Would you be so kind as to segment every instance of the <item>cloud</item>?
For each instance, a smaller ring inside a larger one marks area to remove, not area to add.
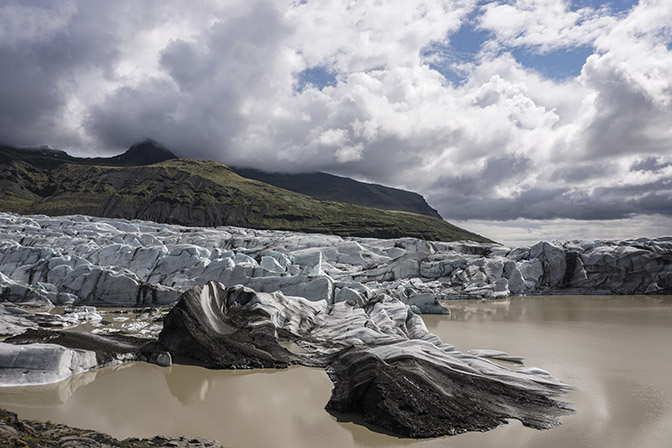
[[[90,109],[86,123],[88,129],[108,147],[126,147],[139,139],[150,136],[164,142],[181,154],[220,160],[229,159],[234,149],[230,141],[244,131],[246,125],[259,126],[259,122],[249,123],[245,118],[256,114],[259,108],[265,114],[270,102],[292,92],[292,74],[301,68],[300,60],[286,49],[283,42],[291,32],[278,9],[271,2],[261,2],[247,8],[236,9],[234,14],[215,19],[203,30],[170,39],[157,55],[157,73],[130,85],[123,85],[108,94],[104,100]]]
[[[672,8],[668,2],[655,0],[639,4],[607,34],[596,40],[596,53],[588,58],[582,73],[582,81],[596,96],[585,120],[586,147],[597,153],[607,156],[618,154],[671,154],[672,130],[669,125],[672,115],[672,52],[669,47],[672,40]]]
[[[160,2],[147,2],[140,5],[130,0],[111,2],[97,0],[52,2],[44,0],[3,2],[0,12],[0,57],[3,62],[0,78],[0,141],[20,145],[49,143],[53,146],[73,147],[77,150],[100,143],[95,135],[87,135],[81,127],[89,109],[97,104],[106,94],[127,80],[116,78],[116,71],[126,55],[136,53],[128,48],[135,43],[134,34],[139,30],[155,27],[162,19],[159,9]]]
[[[492,32],[495,37],[487,46],[490,51],[500,47],[512,47],[525,46],[541,53],[546,53],[555,50],[593,44],[596,38],[609,30],[617,23],[617,19],[610,15],[610,11],[605,8],[598,10],[588,7],[572,10],[570,0],[518,0],[512,3],[489,2],[482,7],[482,12],[478,20],[478,28]]]
[[[591,220],[549,219],[540,220],[518,219],[504,222],[479,220],[463,221],[456,221],[456,225],[468,226],[471,230],[483,235],[487,235],[499,242],[511,247],[524,246],[531,246],[541,240],[551,241],[556,240],[560,241],[606,239],[634,239],[646,235],[650,237],[669,236],[672,225],[672,218],[655,215],[638,215],[631,218],[623,219],[595,221]]]
[[[78,10],[73,1],[64,1],[56,4],[50,4],[46,2],[34,2],[10,3],[0,6],[0,14],[3,18],[4,27],[0,28],[0,41],[9,46],[15,47],[25,43],[46,41],[52,38],[65,28]]]
[[[630,169],[633,171],[644,171],[653,172],[669,167],[672,163],[672,162],[665,162],[659,157],[649,157],[642,159],[638,160],[631,165]]]
[[[520,218],[540,220],[544,219],[565,218],[581,220],[603,220],[622,219],[641,214],[656,214],[672,216],[672,186],[661,182],[657,182],[636,186],[598,188],[588,194],[586,190],[576,189],[539,189],[527,190],[506,198],[480,197],[476,195],[467,195],[457,196],[458,193],[447,180],[443,185],[448,196],[443,198],[443,206],[452,212],[453,219],[464,220],[472,219],[493,220],[510,220]],[[441,204],[440,196],[436,201]]]
[[[71,26],[74,18],[79,12],[73,2],[36,2],[5,3],[0,10],[1,19],[0,58],[3,62],[0,78],[0,140],[20,144],[38,141],[47,144],[52,137],[56,140],[72,138],[77,139],[77,134],[63,125],[59,112],[68,104],[64,90],[75,78],[79,64],[90,64],[105,67],[106,61],[113,57],[114,49],[106,46],[100,37],[92,34],[86,25]]]
[[[338,0],[304,1],[287,12],[288,21],[297,31],[289,44],[300,52],[308,66],[325,66],[340,73],[351,73],[398,66],[418,65],[421,59],[421,50],[433,42],[445,40],[447,34],[456,31],[465,17],[475,6],[476,0],[423,0],[415,1],[393,0],[382,3],[374,0],[366,0],[345,3]]]
[[[483,3],[472,0],[429,0],[414,2],[265,1],[190,2],[74,1],[5,1],[0,8],[0,56],[4,62],[0,75],[0,141],[21,145],[47,144],[86,155],[119,153],[135,141],[151,136],[182,155],[212,159],[235,165],[290,172],[320,170],[419,191],[448,219],[474,220],[563,219],[599,220],[671,215],[672,145],[672,5],[662,0],[643,1],[628,11],[615,12],[607,8],[573,8],[568,1],[546,0]],[[552,55],[555,50],[593,49],[578,76],[556,80],[516,58],[521,52]],[[450,48],[464,23],[474,24],[485,41],[473,58],[456,58]],[[305,73],[328,73],[330,81],[321,86],[305,82]],[[462,80],[454,83],[434,67],[460,72]]]

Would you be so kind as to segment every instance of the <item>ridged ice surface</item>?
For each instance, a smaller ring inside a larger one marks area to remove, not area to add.
[[[0,212],[0,285],[3,300],[24,304],[152,306],[174,303],[181,293],[194,286],[215,280],[226,285],[242,284],[261,292],[281,291],[286,294],[332,303],[349,300],[360,301],[382,293],[398,298],[418,312],[447,313],[436,299],[475,298],[502,298],[512,294],[529,294],[563,292],[582,294],[608,293],[613,294],[663,293],[672,291],[672,238],[644,239],[621,241],[575,241],[564,243],[541,242],[530,248],[509,248],[491,244],[430,242],[409,238],[387,240],[354,238],[280,231],[264,231],[230,227],[210,228],[192,228],[147,222],[77,216],[55,217],[18,215]]]

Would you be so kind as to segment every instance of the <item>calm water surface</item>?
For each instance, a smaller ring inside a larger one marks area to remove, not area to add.
[[[525,357],[525,365],[544,368],[576,388],[564,397],[577,411],[575,415],[562,418],[562,426],[546,431],[531,430],[514,421],[488,432],[416,441],[383,435],[351,422],[340,422],[323,409],[330,395],[331,383],[322,370],[299,367],[278,371],[211,371],[196,367],[176,366],[164,368],[141,363],[84,374],[54,386],[28,389],[0,389],[0,406],[18,412],[21,417],[46,420],[104,431],[117,437],[165,435],[195,435],[217,439],[232,447],[463,447],[638,447],[669,448],[672,443],[672,297],[610,296],[515,297],[505,302],[451,302],[452,316],[424,316],[429,329],[462,351],[477,348],[492,348]]]

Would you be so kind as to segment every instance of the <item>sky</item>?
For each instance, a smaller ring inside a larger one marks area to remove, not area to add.
[[[287,172],[323,171],[419,192],[448,220],[508,245],[527,244],[543,239],[652,237],[672,234],[672,1],[526,0],[513,1],[427,0],[405,1],[357,0],[189,1],[3,0],[0,9],[0,142],[17,146],[47,145],[81,156],[113,155],[148,137],[159,141],[180,156],[211,159],[232,165]]]

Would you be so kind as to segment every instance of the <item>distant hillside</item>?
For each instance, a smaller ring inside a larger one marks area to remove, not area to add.
[[[0,210],[25,214],[40,213],[50,215],[81,214],[114,218],[141,219],[192,226],[211,226],[230,225],[262,229],[278,229],[355,236],[388,238],[410,236],[424,239],[448,241],[466,239],[478,241],[490,241],[485,238],[433,217],[406,212],[388,211],[317,199],[239,176],[226,166],[216,162],[188,159],[178,159],[169,151],[154,142],[148,141],[132,147],[124,154],[113,158],[74,158],[63,152],[42,148],[26,150],[0,146]],[[145,161],[161,160],[157,163],[145,165]]]
[[[417,193],[376,184],[360,182],[352,179],[320,172],[295,174],[275,173],[266,172],[254,169],[232,167],[234,171],[244,177],[257,180],[282,188],[324,200],[350,203],[363,206],[391,210],[406,211],[441,218],[438,212],[430,206],[422,196]]]

